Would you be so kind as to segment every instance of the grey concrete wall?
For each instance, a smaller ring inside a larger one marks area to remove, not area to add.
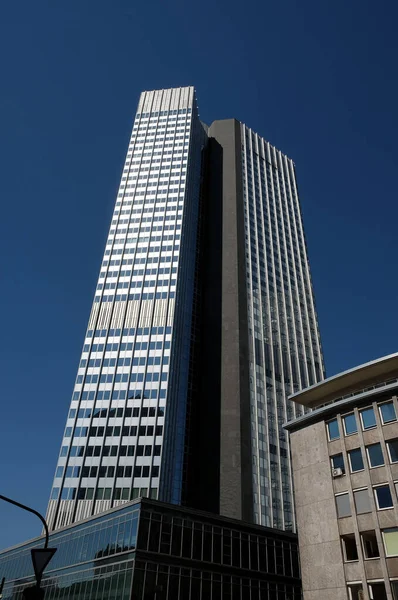
[[[313,600],[318,597],[327,598],[330,590],[346,599],[346,585],[350,582],[361,582],[365,600],[369,600],[368,583],[376,580],[384,582],[388,600],[393,600],[389,580],[398,577],[398,557],[386,558],[381,530],[398,526],[398,501],[395,485],[398,479],[398,463],[390,464],[386,441],[398,438],[398,420],[383,426],[379,411],[379,403],[392,399],[398,416],[398,398],[375,389],[374,398],[369,398],[359,406],[351,406],[349,411],[354,413],[357,425],[357,432],[345,436],[342,417],[336,404],[336,413],[328,416],[337,418],[340,434],[339,440],[328,441],[325,421],[309,421],[308,425],[290,434],[298,532],[302,570],[304,600]],[[374,496],[374,485],[389,484],[394,507],[378,510]],[[340,537],[348,534],[355,537],[358,553],[358,560],[345,562]],[[363,550],[361,539],[363,533],[373,531],[377,541],[380,557],[367,558]],[[380,442],[385,464],[372,468],[367,460],[366,446]],[[351,515],[338,519],[335,504],[335,495],[345,492],[349,495]],[[359,409],[373,406],[377,426],[364,431],[360,424]],[[367,489],[369,497],[369,511],[357,515],[355,503],[355,490]],[[347,452],[361,448],[364,469],[351,474]],[[344,459],[345,475],[334,478],[331,473],[331,456],[342,453]]]
[[[347,600],[343,562],[331,474],[329,455],[324,423],[320,422],[291,434],[292,465],[293,469],[297,523],[303,586],[304,600],[317,600],[321,599],[336,600]]]
[[[214,137],[222,149],[222,273],[221,358],[221,409],[220,432],[220,514],[230,517],[249,521],[253,521],[253,503],[252,480],[249,376],[247,308],[245,274],[245,250],[243,189],[241,165],[241,146],[240,123],[233,119],[215,122],[209,128],[209,137]]]

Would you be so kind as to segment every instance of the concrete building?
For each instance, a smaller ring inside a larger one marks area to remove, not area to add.
[[[290,399],[314,411],[287,423],[286,428],[290,433],[297,522],[302,573],[304,600],[398,600],[398,419],[398,354],[393,354],[342,373],[293,395]]]
[[[134,501],[54,532],[50,537],[50,547],[58,548],[46,570],[41,584],[46,600],[225,600],[302,600],[296,534],[265,528],[148,499]],[[43,547],[44,538],[37,538],[0,553],[0,580],[5,577],[3,600],[22,600],[24,588],[34,585],[35,581],[30,549]]]
[[[294,165],[293,161],[236,119],[214,122],[209,128],[200,121],[194,88],[187,87],[141,93],[84,341],[47,512],[50,529],[57,529],[143,496],[192,507],[280,529],[294,530],[291,470],[288,438],[282,423],[305,413],[304,408],[286,401],[287,396],[324,378],[324,370]]]

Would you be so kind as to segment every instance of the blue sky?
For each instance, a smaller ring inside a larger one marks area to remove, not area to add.
[[[2,75],[0,101],[1,218],[0,227],[0,254],[2,341],[0,348],[2,392],[0,427],[0,492],[45,511],[85,330],[120,175],[140,90],[187,85],[196,86],[201,117],[205,122],[231,117],[239,118],[295,160],[328,375],[397,350],[398,326],[396,316],[398,285],[396,266],[398,87],[396,76],[398,7],[395,2],[284,1],[280,2],[205,0],[197,4],[179,1],[73,0],[66,2],[20,0],[2,3],[0,10],[0,65]],[[3,503],[0,507],[0,548],[39,534],[40,527],[33,517]]]

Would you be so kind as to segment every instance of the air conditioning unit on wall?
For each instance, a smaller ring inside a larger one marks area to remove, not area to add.
[[[342,468],[338,467],[339,468],[333,468],[332,471],[332,475],[334,478],[342,476],[344,473]]]

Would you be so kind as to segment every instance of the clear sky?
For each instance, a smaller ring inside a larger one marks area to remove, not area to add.
[[[396,245],[398,136],[397,34],[398,5],[394,1],[268,0],[135,1],[131,0],[11,0],[0,3],[0,165],[0,201],[1,345],[0,492],[45,512],[87,321],[138,98],[142,90],[192,85],[196,86],[201,118],[206,122],[235,116],[295,159],[328,375],[398,350]],[[41,529],[34,517],[0,503],[0,548],[37,535]]]

